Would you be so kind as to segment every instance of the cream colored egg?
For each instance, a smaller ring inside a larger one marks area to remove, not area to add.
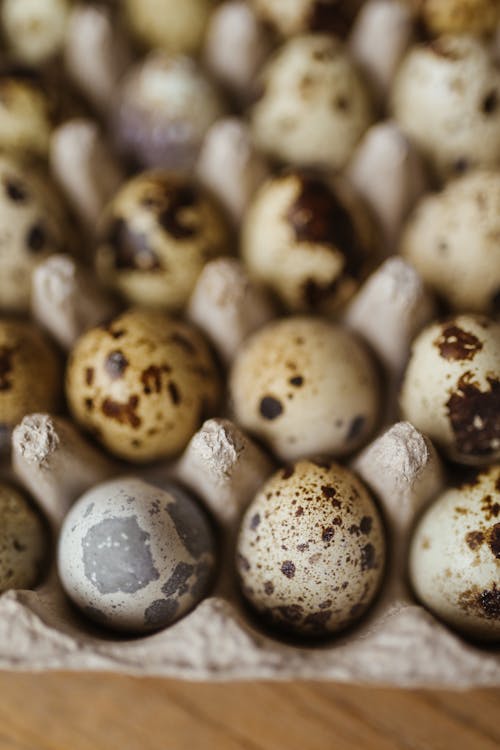
[[[265,620],[275,626],[301,636],[323,636],[335,633],[353,624],[366,612],[379,588],[385,562],[385,537],[378,510],[367,490],[352,472],[334,463],[302,460],[275,473],[261,489],[247,510],[242,522],[237,543],[237,571],[244,596]]]
[[[347,162],[360,138],[372,122],[372,110],[369,94],[364,82],[339,41],[333,37],[319,34],[294,37],[285,43],[265,66],[262,76],[262,94],[251,111],[251,125],[256,145],[272,157],[294,165],[319,166],[332,169],[341,169]]]
[[[470,34],[480,34],[493,32],[500,21],[500,4],[495,0],[407,0],[415,9],[430,32],[434,34],[459,34],[463,33]]]
[[[258,15],[265,21],[270,24],[283,36],[291,36],[308,31],[330,33],[342,37],[346,36],[362,4],[361,0],[337,0],[332,2],[321,0],[251,0]]]
[[[114,134],[118,145],[143,167],[162,167],[183,171],[190,170],[193,166],[205,134],[216,119],[224,114],[224,108],[220,97],[214,85],[194,60],[188,57],[171,55],[157,50],[128,70],[120,84],[114,109]]]
[[[27,414],[34,412],[56,412],[62,399],[62,380],[61,366],[56,352],[36,327],[30,323],[4,319],[0,321],[0,431],[10,430]]]
[[[433,440],[451,459],[463,464],[484,465],[500,459],[500,324],[481,316],[459,315],[445,321],[428,326],[414,341],[401,392],[400,401],[403,417]]]
[[[206,262],[229,251],[229,230],[222,212],[210,196],[190,180],[162,171],[154,171],[140,174],[123,185],[107,209],[101,223],[96,259],[98,273],[104,284],[120,293],[128,302],[165,310],[177,311],[185,305]]]
[[[294,169],[269,179],[258,191],[245,216],[242,234],[242,255],[252,276],[270,287],[290,310],[297,311],[317,310],[326,313],[335,312],[354,294],[374,260],[375,230],[365,207],[342,182],[332,183],[309,171]]]
[[[250,337],[241,348],[233,365],[229,381],[233,410],[239,424],[264,441],[278,457],[285,461],[324,453],[339,456],[348,454],[366,442],[375,425],[379,410],[380,400],[375,366],[368,352],[353,334],[343,327],[318,318],[292,317],[271,322]]]
[[[44,62],[61,51],[64,42],[67,22],[70,8],[69,0],[4,0],[1,9],[1,20],[8,44],[17,59],[27,63],[36,65]]]
[[[441,177],[462,173],[473,168],[494,166],[500,164],[500,71],[495,66],[492,54],[485,42],[466,36],[443,36],[430,43],[413,46],[403,61],[395,79],[392,95],[392,106],[395,118]]]
[[[10,156],[17,155],[23,157],[46,157],[48,152],[52,123],[52,105],[43,86],[39,77],[34,73],[23,73],[17,70],[7,68],[5,72],[0,75],[0,152],[6,153]]]
[[[122,477],[99,485],[88,491],[72,506],[62,526],[58,549],[58,566],[62,585],[72,600],[86,615],[99,624],[117,631],[145,632],[168,626],[190,611],[206,594],[212,580],[215,564],[215,556],[213,532],[203,512],[186,493],[175,488],[167,492],[134,477]]]
[[[453,310],[492,313],[498,309],[500,300],[500,173],[477,171],[448,184],[442,192],[426,196],[418,203],[403,232],[400,250],[422,276],[425,282],[437,292]]]
[[[63,208],[56,194],[51,192],[46,181],[14,160],[0,155],[0,310],[12,312],[27,312],[30,307],[32,273],[38,264],[52,253],[61,252],[65,249],[67,238],[67,227]]]
[[[500,641],[500,466],[496,465],[470,477],[459,486],[448,489],[430,506],[418,523],[412,540],[409,563],[411,583],[419,600],[446,623],[468,636],[489,642]]]
[[[206,343],[198,332],[189,325],[153,312],[131,310],[115,318],[110,324],[89,330],[77,342],[70,356],[66,378],[66,390],[70,410],[79,424],[93,434],[111,452],[130,461],[141,462],[170,457],[180,452],[207,415],[215,409],[220,393],[220,384],[214,361]]]
[[[10,589],[24,589],[31,588],[39,582],[46,558],[48,545],[47,530],[41,518],[17,489],[4,482],[0,482],[0,593]]]
[[[196,52],[201,43],[206,25],[213,6],[212,0],[154,0],[125,0],[124,5],[125,14],[131,31],[148,47],[158,47],[174,53],[191,53]]]

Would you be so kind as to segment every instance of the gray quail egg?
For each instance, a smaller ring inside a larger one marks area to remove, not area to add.
[[[430,43],[417,45],[411,48],[400,67],[393,86],[392,105],[395,118],[441,177],[479,167],[491,167],[500,164],[500,72],[487,45],[480,40],[465,36],[443,36]]]
[[[28,64],[41,64],[61,51],[65,37],[66,28],[70,7],[68,0],[3,0],[1,8],[1,20],[8,45],[16,58]]]
[[[362,0],[251,0],[258,15],[265,21],[270,24],[283,36],[291,36],[308,31],[330,33],[342,37],[346,36],[362,4]]]
[[[56,193],[38,175],[5,156],[0,155],[0,310],[12,312],[28,312],[30,305],[32,274],[38,263],[53,253],[64,251],[67,239],[65,213]]]
[[[230,239],[228,225],[222,212],[211,196],[189,179],[159,170],[140,174],[123,185],[105,211],[101,224],[96,259],[97,271],[104,284],[120,293],[129,302],[143,306],[173,311],[179,310],[185,305],[206,262],[228,252]]]
[[[361,201],[341,182],[332,183],[311,171],[292,169],[270,179],[259,189],[246,214],[242,232],[242,255],[251,274],[259,281],[268,285],[288,308],[295,311],[317,310],[330,314],[339,309],[355,292],[373,262],[375,244],[375,231],[371,218]]]
[[[184,493],[169,493],[134,477],[123,477],[98,485],[83,495],[70,510],[63,523],[58,546],[58,569],[63,588],[72,600],[87,616],[99,624],[114,630],[140,633],[166,627],[187,613],[206,595],[213,576],[215,564],[214,538],[208,520],[194,501]]]
[[[214,411],[220,392],[220,381],[213,358],[202,336],[191,325],[151,312],[131,310],[115,318],[111,323],[89,330],[76,342],[69,359],[66,378],[66,390],[70,410],[79,424],[94,434],[99,441],[114,454],[131,461],[142,462],[171,457],[180,452],[207,415]]]
[[[459,315],[442,322],[433,323],[422,331],[413,343],[409,362],[403,380],[400,401],[403,417],[431,438],[452,460],[465,464],[485,465],[500,458],[500,324],[481,316]]]
[[[419,600],[445,622],[465,635],[487,642],[500,641],[500,465],[495,465],[470,476],[459,486],[447,489],[428,509],[418,523],[412,540],[409,564],[411,582]]]
[[[400,250],[422,276],[425,282],[437,292],[453,310],[493,314],[500,306],[500,173],[477,171],[451,182],[441,192],[426,196],[418,203],[403,232]]]
[[[315,166],[338,170],[342,169],[352,154],[357,143],[372,121],[372,110],[369,93],[362,78],[340,42],[332,36],[311,34],[292,38],[283,45],[265,66],[262,75],[262,94],[251,111],[251,126],[256,145],[269,155],[286,163],[304,166]]]
[[[114,130],[118,145],[144,167],[163,167],[186,172],[193,167],[205,134],[216,119],[224,114],[224,108],[216,88],[192,58],[170,55],[156,50],[127,72],[119,87],[114,115]]]
[[[411,4],[431,34],[482,34],[494,31],[500,20],[500,4],[495,0],[406,0],[407,4]]]
[[[378,381],[375,366],[368,352],[355,335],[341,326],[322,319],[295,316],[271,322],[249,337],[238,352],[230,374],[229,385],[235,418],[243,427],[263,440],[279,458],[286,461],[322,453],[338,456],[348,454],[366,442],[375,425],[379,409]]]
[[[368,491],[354,474],[342,466],[326,461],[302,460],[275,473],[260,490],[246,512],[241,525],[237,546],[237,571],[244,596],[263,618],[275,626],[301,636],[323,636],[335,633],[354,623],[367,611],[380,585],[385,561],[385,537],[378,510]]]
[[[31,588],[39,582],[47,552],[47,530],[41,518],[17,489],[4,482],[0,482],[0,593],[10,589],[22,589]]]
[[[35,326],[28,322],[0,319],[0,430],[10,430],[27,414],[34,412],[57,412],[61,398],[62,380],[61,366],[57,354]]]
[[[207,22],[213,6],[213,0],[163,0],[126,0],[123,4],[126,17],[131,30],[146,46],[162,48],[170,52],[179,53],[195,53],[201,44]]]

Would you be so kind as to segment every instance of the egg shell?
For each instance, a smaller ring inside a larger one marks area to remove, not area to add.
[[[439,176],[445,178],[450,175],[458,175],[469,169],[496,166],[500,161],[500,105],[499,98],[500,74],[490,50],[484,42],[467,36],[442,36],[430,43],[417,45],[411,48],[401,65],[395,79],[392,92],[392,107],[394,115],[403,129],[414,142]]]
[[[280,459],[287,461],[323,453],[340,456],[349,453],[366,441],[376,422],[379,408],[378,380],[374,364],[368,352],[357,338],[345,328],[322,319],[295,316],[271,322],[247,339],[239,351],[230,374],[230,392],[236,420],[245,429],[262,439]]]
[[[443,322],[435,323],[425,328],[413,342],[411,354],[402,385],[400,405],[404,417],[434,441],[452,460],[466,464],[484,465],[500,459],[500,325],[482,316],[458,315]]]
[[[0,482],[0,593],[10,589],[24,589],[31,588],[39,582],[45,561],[48,547],[47,530],[41,518],[24,497],[16,488],[4,482]]]
[[[142,462],[173,456],[183,449],[207,413],[215,408],[220,392],[219,378],[213,358],[203,338],[192,326],[166,317],[159,313],[131,310],[115,318],[111,323],[90,330],[78,340],[70,356],[66,379],[66,391],[71,412],[79,424],[94,434],[99,441],[114,454],[131,461]]]
[[[366,612],[380,585],[385,559],[385,537],[378,510],[367,490],[352,472],[334,463],[301,460],[289,467],[279,470],[263,486],[247,510],[242,522],[237,545],[237,571],[244,595],[263,617],[274,625],[299,635],[322,636],[335,633],[351,625]]]
[[[295,311],[315,310],[327,313],[335,312],[354,294],[374,259],[376,243],[376,232],[370,216],[362,203],[345,184],[339,181],[331,182],[309,170],[293,169],[271,178],[259,189],[245,216],[242,233],[242,255],[250,272],[255,279],[268,285],[289,309]]]
[[[148,47],[164,49],[171,52],[180,53],[194,53],[200,46],[208,19],[213,6],[212,0],[161,0],[127,0],[123,3],[125,15],[130,29],[140,41]]]
[[[61,51],[65,37],[66,25],[69,13],[69,2],[65,0],[4,0],[1,10],[1,20],[7,41],[15,57],[23,62],[34,65],[41,64]]]
[[[372,107],[365,83],[339,41],[333,37],[318,34],[298,36],[287,41],[268,62],[262,72],[262,95],[256,102],[251,113],[251,126],[256,145],[272,157],[293,165],[316,166],[337,170],[345,166],[360,138],[372,122]]]
[[[486,642],[500,641],[500,465],[494,465],[477,474],[472,473],[458,486],[447,489],[427,510],[418,523],[412,539],[409,561],[411,583],[419,600],[438,617],[463,634]]]
[[[482,34],[494,31],[500,20],[500,6],[496,0],[407,0],[416,10],[429,31],[434,34]]]
[[[229,230],[221,210],[208,194],[190,180],[164,171],[157,170],[141,174],[125,183],[108,206],[102,219],[96,256],[96,268],[103,283],[121,294],[129,303],[176,312],[185,305],[207,260],[229,252]]]
[[[0,155],[0,309],[11,312],[27,312],[30,307],[32,273],[40,262],[53,253],[64,250],[67,238],[64,211],[57,194],[51,191],[47,181],[43,181],[38,174],[24,167],[15,160]]]
[[[193,59],[185,56],[174,56],[156,50],[127,71],[118,88],[113,117],[114,133],[117,144],[143,167],[162,167],[186,172],[193,167],[205,133],[217,118],[224,114],[223,104],[216,88]]]
[[[436,291],[453,310],[486,313],[494,313],[500,305],[500,192],[500,173],[477,171],[451,182],[441,192],[425,196],[416,207],[405,228],[401,241],[401,253],[418,271],[426,283]]]
[[[62,394],[62,368],[56,352],[38,329],[30,323],[13,320],[0,320],[0,431],[12,429],[25,415],[34,412],[54,412],[58,410]]]
[[[50,135],[53,123],[52,103],[47,94],[41,77],[35,72],[6,68],[4,72],[0,73],[0,152],[6,153],[10,156],[17,154],[23,157],[46,157],[49,146]]]
[[[258,15],[265,21],[273,26],[276,31],[284,36],[291,36],[308,31],[327,33],[342,37],[346,36],[362,4],[362,0],[336,0],[332,1],[318,0],[293,0],[251,0]]]
[[[99,485],[83,495],[70,510],[62,526],[58,549],[58,566],[62,585],[74,603],[89,617],[101,625],[118,631],[145,632],[170,625],[194,607],[207,592],[213,575],[215,560],[213,533],[206,517],[193,500],[185,494],[167,492],[134,477],[122,477]]]

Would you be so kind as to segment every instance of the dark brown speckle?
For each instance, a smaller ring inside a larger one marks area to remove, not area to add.
[[[262,398],[259,405],[259,412],[265,419],[269,420],[273,420],[277,418],[281,415],[283,411],[283,407],[280,401],[272,396],[267,396]]]
[[[483,345],[477,337],[469,332],[467,332],[455,325],[448,325],[443,330],[440,336],[434,341],[434,345],[438,348],[441,356],[445,359],[453,361],[468,360],[472,360],[477,352],[483,348]]]
[[[293,578],[295,574],[296,569],[294,563],[288,560],[283,562],[280,568],[281,572],[288,578]]]

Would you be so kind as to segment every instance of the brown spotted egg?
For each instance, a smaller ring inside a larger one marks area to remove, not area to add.
[[[96,257],[98,274],[106,285],[122,294],[127,301],[143,306],[178,311],[184,306],[205,263],[229,250],[229,230],[222,212],[212,198],[190,180],[164,171],[154,171],[141,174],[123,185],[104,213]]]
[[[367,273],[373,260],[376,241],[374,227],[366,208],[345,184],[338,181],[332,183],[310,170],[293,169],[271,178],[259,189],[246,214],[242,234],[242,254],[250,272],[255,278],[271,287],[289,309],[296,311],[318,310],[327,313],[335,311],[352,296]]]
[[[466,635],[484,641],[500,641],[500,465],[494,465],[475,475],[472,471],[459,486],[448,489],[430,506],[418,523],[411,544],[409,567],[411,582],[419,600],[442,620]]]
[[[500,324],[481,316],[459,315],[445,321],[429,325],[414,341],[400,396],[402,416],[431,438],[452,460],[465,464],[484,465],[500,459]]]
[[[24,416],[33,412],[57,412],[61,400],[62,384],[62,368],[56,352],[36,327],[28,322],[0,319],[0,432],[9,432]]]
[[[259,17],[264,21],[270,24],[283,36],[291,36],[308,31],[327,33],[342,37],[346,36],[362,4],[362,0],[334,0],[334,2],[325,2],[325,0],[295,0],[291,2],[287,0],[252,0],[253,5]]]
[[[323,636],[337,632],[356,622],[368,609],[380,586],[385,562],[385,539],[382,523],[376,506],[367,490],[352,472],[336,463],[302,460],[275,473],[261,489],[249,507],[242,521],[237,546],[237,571],[244,596],[265,620],[275,626],[300,636]]]
[[[264,441],[278,457],[285,461],[324,453],[339,456],[348,454],[366,442],[375,425],[379,409],[379,393],[376,369],[370,355],[361,342],[346,328],[319,318],[294,316],[269,323],[249,338],[240,349],[233,364],[229,382],[233,411],[239,424]]]
[[[101,484],[84,494],[70,510],[63,523],[58,544],[58,568],[63,587],[74,603],[90,618],[99,624],[114,630],[139,633],[166,627],[191,610],[208,591],[215,567],[214,536],[208,520],[200,508],[186,493],[175,488],[167,492],[134,477],[123,477]]]
[[[4,482],[0,482],[0,593],[10,589],[20,589],[31,588],[39,582],[46,556],[48,544],[47,530],[41,518],[17,489]]]
[[[89,330],[77,342],[70,356],[66,378],[66,389],[69,406],[74,418],[114,454],[131,461],[144,462],[173,456],[183,449],[206,415],[214,411],[220,392],[219,375],[208,347],[201,335],[190,325],[153,312],[131,310],[114,319],[111,323]]]
[[[54,252],[63,252],[67,239],[64,211],[56,193],[35,173],[25,168],[15,161],[4,156],[0,156],[0,309],[12,312],[28,312],[30,305],[32,273],[39,262]]]

